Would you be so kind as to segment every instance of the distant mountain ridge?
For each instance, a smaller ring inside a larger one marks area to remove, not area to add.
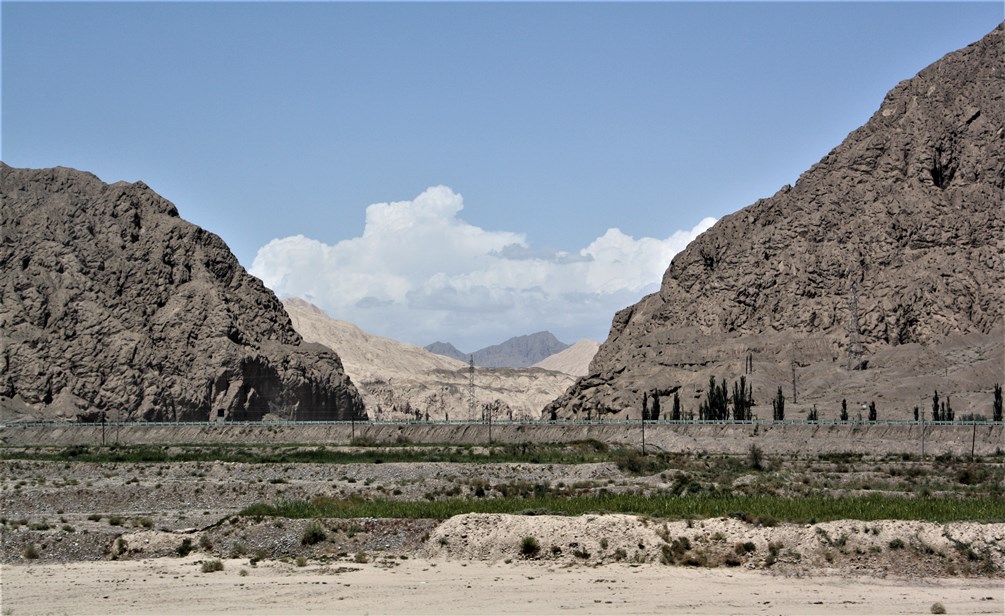
[[[483,348],[470,354],[464,354],[450,343],[436,342],[425,347],[427,351],[467,362],[472,356],[476,367],[497,367],[520,368],[529,367],[571,346],[561,342],[550,332],[542,331],[531,334],[511,338],[502,343]]]
[[[541,407],[572,385],[575,376],[560,371],[531,368],[495,368],[477,367],[474,374],[475,409],[473,416],[469,404],[469,381],[471,377],[466,356],[463,361],[430,352],[416,346],[369,334],[351,323],[334,319],[303,299],[287,298],[282,301],[295,329],[306,341],[320,343],[338,352],[346,371],[358,389],[372,419],[480,419],[487,410],[497,419],[539,419]]]
[[[438,341],[424,347],[424,349],[432,353],[465,362],[468,362],[469,356],[463,353],[451,344]]]

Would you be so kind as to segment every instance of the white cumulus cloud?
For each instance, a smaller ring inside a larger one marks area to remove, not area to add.
[[[673,256],[716,221],[706,217],[692,229],[677,232],[664,239],[645,237],[636,239],[613,227],[576,253],[540,250],[529,245],[524,234],[481,229],[457,217],[463,208],[463,197],[444,185],[429,188],[413,200],[369,205],[362,235],[332,245],[300,235],[272,240],[258,251],[250,271],[281,296],[304,297],[335,317],[355,323],[369,332],[419,344],[448,340],[467,352],[512,336],[548,329],[567,342],[583,337],[604,339],[614,312],[658,288],[662,275]]]

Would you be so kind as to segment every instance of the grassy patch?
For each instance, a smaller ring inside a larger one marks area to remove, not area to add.
[[[891,519],[943,522],[963,520],[990,522],[1005,522],[1005,503],[995,498],[948,499],[917,499],[877,495],[836,497],[811,497],[795,498],[764,496],[727,495],[664,497],[629,494],[603,494],[594,496],[479,499],[475,500],[449,499],[430,501],[369,500],[320,497],[307,501],[284,501],[273,504],[257,504],[242,510],[241,515],[252,517],[319,518],[368,518],[444,519],[464,513],[498,513],[519,514],[531,511],[545,511],[557,515],[581,515],[591,513],[623,513],[675,519],[727,517],[743,511],[743,519],[776,519],[783,522],[805,523],[849,519],[869,521]]]

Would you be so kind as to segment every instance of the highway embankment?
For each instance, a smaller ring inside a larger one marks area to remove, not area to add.
[[[729,454],[745,454],[754,445],[772,454],[810,454],[846,452],[868,454],[991,455],[1005,450],[1005,425],[995,424],[836,423],[828,424],[797,423],[721,424],[646,424],[644,432],[639,422],[552,423],[544,422],[510,423],[376,423],[360,422],[303,424],[283,423],[155,424],[134,423],[114,425],[88,424],[66,424],[28,425],[8,424],[0,429],[0,445],[11,447],[94,445],[143,445],[222,444],[226,445],[289,444],[336,446],[375,444],[428,443],[462,445],[554,443],[594,440],[617,446],[642,447],[644,440],[647,451]]]

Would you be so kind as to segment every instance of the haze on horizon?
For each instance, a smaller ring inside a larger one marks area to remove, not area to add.
[[[440,339],[469,350],[547,328],[568,344],[582,337],[604,340],[614,312],[656,289],[671,257],[713,221],[794,181],[875,111],[887,91],[943,55],[979,39],[1003,19],[998,2],[960,3],[428,3],[3,3],[0,7],[2,34],[2,127],[0,159],[17,167],[68,166],[93,172],[106,181],[143,181],[177,205],[182,216],[222,236],[244,265],[280,295],[301,296],[370,332],[421,345]]]

